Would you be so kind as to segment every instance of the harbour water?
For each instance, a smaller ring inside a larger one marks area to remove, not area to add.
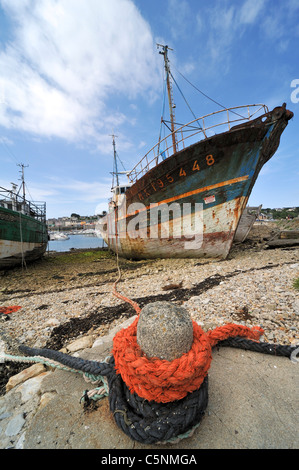
[[[103,240],[103,239],[91,234],[85,235],[79,235],[69,235],[69,239],[63,240],[50,240],[48,243],[48,250],[50,251],[63,252],[67,252],[71,250],[71,248],[80,249],[89,249],[106,247],[107,246]]]

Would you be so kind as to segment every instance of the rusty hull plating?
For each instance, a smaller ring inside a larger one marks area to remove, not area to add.
[[[279,145],[281,136],[293,114],[284,104],[254,119],[232,127],[228,131],[203,139],[180,150],[151,168],[133,183],[122,202],[112,205],[108,214],[100,221],[98,229],[109,247],[121,256],[134,259],[179,257],[186,258],[207,257],[226,258],[230,251],[238,224],[255,182],[262,167],[275,153]],[[191,248],[186,243],[195,232],[186,233],[180,237],[180,232],[183,222],[183,203],[191,203],[192,228],[196,218],[201,217],[202,225],[201,243]],[[172,203],[179,203],[182,210],[179,216],[170,210],[165,216],[162,212],[154,227],[150,214],[150,210],[166,204],[170,208]],[[130,213],[130,205],[139,203],[141,209]],[[129,233],[135,219],[139,232]],[[151,229],[158,230],[159,237],[150,237]],[[196,204],[201,204],[201,212],[196,212]],[[143,217],[140,221],[137,216],[143,213]],[[166,225],[168,230],[163,237]]]

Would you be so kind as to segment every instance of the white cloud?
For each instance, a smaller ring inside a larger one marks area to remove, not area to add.
[[[287,49],[293,47],[292,41],[289,39],[293,36],[299,36],[298,18],[299,0],[286,0],[278,4],[276,8],[270,10],[261,23],[261,30],[265,38],[281,53],[285,53]]]
[[[66,198],[69,196],[72,202],[96,203],[102,199],[107,201],[107,198],[111,196],[111,181],[104,182],[96,181],[90,181],[88,182],[66,177],[50,177],[48,186],[46,182],[42,188],[31,186],[30,193],[34,199],[38,194],[40,198],[45,199],[45,196],[52,195],[55,201],[60,202],[62,195]],[[43,191],[46,191],[43,198]]]
[[[111,195],[111,182],[109,178],[104,179],[101,181],[92,181],[88,182],[77,179],[64,176],[64,177],[51,176],[45,179],[43,186],[36,182],[32,182],[28,181],[27,190],[27,197],[34,201],[47,201],[47,218],[69,215],[72,212],[77,212],[85,215],[92,214],[97,214],[108,208],[107,200]],[[0,184],[1,187],[1,179]]]
[[[200,34],[204,29],[204,23],[201,13],[198,13],[196,16],[196,24],[197,30]]]
[[[186,0],[168,0],[168,16],[171,34],[174,39],[182,37],[188,30],[192,13],[189,4]]]
[[[200,60],[202,63],[202,68],[209,76],[217,67],[218,74],[221,70],[221,75],[225,75],[229,70],[233,55],[243,35],[252,34],[252,27],[259,27],[263,20],[263,16],[268,0],[244,0],[240,1],[222,0],[217,0],[207,4],[204,9],[199,11],[195,17],[198,31],[204,39],[205,46],[201,51]]]
[[[295,13],[296,10],[299,9],[299,0],[287,0],[287,6],[289,9],[291,13]]]
[[[33,134],[50,137],[54,136],[73,141],[88,137],[96,138],[105,127],[104,123],[117,125],[126,119],[121,112],[113,113],[107,109],[107,100],[113,94],[123,94],[129,98],[134,98],[139,94],[152,92],[156,86],[157,60],[150,28],[131,0],[89,0],[85,2],[80,0],[9,0],[0,0],[0,5],[14,24],[14,39],[0,50],[1,92],[0,121],[0,125],[12,129],[24,130]]]
[[[239,22],[247,24],[251,24],[255,22],[258,16],[261,12],[265,4],[265,0],[256,0],[254,1],[250,0],[246,0],[242,7],[240,11],[239,18]]]
[[[230,56],[229,52],[234,40],[237,25],[235,21],[235,7],[231,6],[227,7],[227,5],[220,2],[218,3],[209,10],[207,30],[208,30],[208,34],[206,38],[206,54],[209,59],[208,68],[213,68],[217,63],[217,67],[223,67],[223,69],[227,69],[230,60]]]

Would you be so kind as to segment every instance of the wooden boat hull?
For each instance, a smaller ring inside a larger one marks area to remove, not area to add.
[[[25,262],[31,262],[41,257],[45,252],[47,248],[48,236],[46,224],[34,218],[6,208],[0,207],[0,269],[8,268],[20,265]]]
[[[254,184],[263,165],[273,156],[279,145],[281,135],[293,114],[282,106],[252,121],[232,128],[227,132],[207,138],[181,150],[152,168],[129,188],[122,202],[110,208],[110,212],[98,222],[98,230],[109,247],[121,256],[134,259],[175,257],[192,258],[201,257],[226,258],[229,253],[240,219]],[[184,206],[189,204],[191,208],[189,216],[189,229],[181,230],[185,225]],[[168,211],[162,211],[158,219],[151,215],[160,209],[168,207]],[[181,208],[180,212],[170,210],[173,203]],[[193,244],[189,244],[193,234],[194,236]],[[198,232],[194,231],[198,222]]]
[[[261,205],[257,207],[246,207],[244,210],[239,222],[234,238],[234,242],[241,243],[245,241],[253,225],[260,213],[262,205]]]

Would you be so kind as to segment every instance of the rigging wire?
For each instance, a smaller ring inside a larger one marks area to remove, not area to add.
[[[5,141],[0,141],[1,145],[2,144],[8,155],[14,159],[17,165],[20,165],[17,163],[17,159],[16,157],[11,150],[10,150]],[[25,186],[27,191],[28,192],[31,199],[33,202],[33,199],[28,188],[27,184],[25,182]],[[21,184],[18,190],[17,195],[19,195],[22,185],[23,184]]]
[[[175,79],[172,73],[170,71],[170,74],[173,80],[182,96],[186,104],[187,105],[200,129],[202,129],[202,128],[199,123],[197,119],[198,119],[192,110],[183,93]]]
[[[112,189],[114,186],[114,175],[118,174],[117,173],[116,169],[115,162],[113,164],[112,181]],[[116,156],[120,163],[125,173],[126,171],[127,173],[127,171],[122,161],[119,157],[118,153],[116,151]]]
[[[203,92],[191,82],[175,67],[174,67],[176,70],[182,77],[184,79],[195,89],[204,96],[208,99],[213,102],[219,106],[224,109],[228,109],[225,106],[213,99]],[[246,119],[242,115],[234,111],[229,111],[231,112],[234,114],[235,114],[243,119]]]
[[[228,108],[212,98],[202,91],[191,82],[175,67],[174,67],[176,71],[180,74],[183,79],[188,83],[197,91],[205,97],[216,104],[222,108],[226,110]],[[163,124],[170,130],[171,130],[168,125],[167,127],[167,123],[168,122],[163,119],[165,108],[165,99],[166,83],[166,79],[165,82],[163,95],[163,99],[162,114],[160,130],[159,139],[158,153],[159,155],[162,128],[162,124]],[[193,116],[196,121],[196,122],[200,129],[202,129],[197,119],[198,119],[191,108],[183,93],[174,77],[172,73],[170,71],[170,75],[178,89],[184,100],[186,104]],[[244,116],[234,111],[230,110],[230,112],[234,114],[243,119],[245,119]]]
[[[14,159],[17,164],[17,159],[15,155],[12,152],[7,145],[5,141],[1,140],[0,143],[2,144],[8,155]]]
[[[33,201],[33,199],[28,188],[27,184],[25,182],[25,186],[28,193],[30,197],[31,201]]]
[[[118,153],[116,151],[116,155],[123,168],[124,171],[126,171],[126,168],[125,168],[123,163],[119,157]]]
[[[164,78],[163,96],[162,108],[161,119],[160,129],[158,143],[159,141],[157,152],[159,156],[160,153],[160,144],[162,133],[162,124],[166,125],[163,118],[165,110],[165,105],[166,87],[166,78]]]

